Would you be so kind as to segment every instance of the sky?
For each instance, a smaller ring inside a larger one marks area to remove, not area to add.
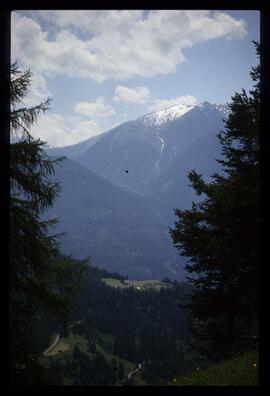
[[[234,94],[244,88],[248,91],[253,87],[249,69],[258,62],[252,40],[259,41],[260,23],[260,12],[253,10],[232,11],[228,10],[211,11],[169,10],[47,10],[23,11],[12,11],[11,38],[11,62],[17,61],[21,70],[31,69],[32,79],[29,95],[24,100],[24,104],[28,106],[36,105],[48,97],[52,98],[50,109],[39,118],[38,124],[31,129],[32,136],[40,138],[51,146],[59,147],[74,144],[104,132],[122,123],[156,110],[178,104],[188,104],[195,105],[205,101],[218,104],[229,103]]]

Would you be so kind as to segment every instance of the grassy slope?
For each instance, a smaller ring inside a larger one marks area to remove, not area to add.
[[[102,282],[103,280],[108,286],[124,288],[132,286],[135,287],[139,287],[142,289],[153,288],[157,290],[159,290],[162,288],[172,287],[172,285],[158,280],[154,280],[134,281],[130,281],[127,283],[122,283],[120,280],[112,278],[102,278]]]
[[[169,385],[184,386],[197,386],[201,385],[206,386],[254,386],[258,385],[258,351],[252,351],[239,356],[237,356],[228,361],[214,365],[206,369],[197,371],[187,376],[172,379]]]
[[[67,360],[72,358],[74,348],[76,344],[77,344],[80,351],[92,356],[94,354],[90,354],[88,350],[88,343],[86,339],[85,338],[73,333],[71,330],[69,334],[67,337],[61,338],[60,337],[59,341],[55,347],[54,347],[49,355],[45,357],[45,356],[40,357],[39,361],[44,367],[48,367],[49,365],[49,361],[60,360]],[[61,349],[64,351],[59,353],[58,350],[58,344],[63,345],[68,347]]]

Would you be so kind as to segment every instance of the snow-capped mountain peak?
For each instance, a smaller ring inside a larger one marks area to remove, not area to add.
[[[215,109],[223,113],[227,117],[229,113],[229,109],[227,105],[218,104],[212,103],[206,101],[196,105],[185,105],[183,104],[171,106],[163,109],[152,112],[140,117],[137,119],[145,125],[149,127],[154,127],[152,126],[158,127],[177,119],[181,117],[186,113],[193,109],[193,108],[198,107],[203,110],[207,111],[207,109]]]
[[[194,108],[194,105],[187,105],[179,104],[181,105],[176,105],[172,106],[153,112],[150,113],[146,115],[139,117],[138,120],[142,121],[145,125],[150,126],[160,126],[166,123],[181,117],[184,114]]]

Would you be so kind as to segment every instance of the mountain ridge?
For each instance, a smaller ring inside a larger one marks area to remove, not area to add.
[[[47,145],[46,150],[53,155],[58,155],[58,151],[62,153],[66,152],[65,156],[69,154],[71,159],[76,159],[77,155],[85,151],[97,142],[101,138],[106,134],[112,131],[121,125],[124,125],[131,122],[142,121],[147,125],[147,120],[150,118],[153,124],[158,123],[158,127],[162,125],[160,121],[161,117],[158,117],[163,115],[168,117],[167,119],[163,119],[163,123],[174,120],[180,117],[189,111],[196,107],[202,108],[203,109],[210,105],[211,106],[224,113],[227,117],[229,113],[229,109],[228,105],[212,103],[207,101],[205,101],[195,105],[182,105],[184,104],[170,106],[154,111],[147,113],[136,118],[136,119],[123,122],[114,127],[107,130],[98,135],[93,136],[80,142],[71,145],[56,147]],[[74,153],[71,152],[74,150]]]
[[[198,140],[209,135],[215,136],[223,126],[223,118],[227,117],[218,107],[205,103],[203,106],[194,106],[180,116],[175,118],[170,121],[161,123],[153,126],[147,122],[147,116],[136,119],[120,125],[108,132],[87,150],[76,158],[80,162],[87,166],[101,176],[115,184],[126,188],[140,195],[144,195],[156,179],[163,173],[167,171],[175,158],[186,150]],[[127,178],[123,173],[123,169],[129,169],[129,177]],[[150,114],[160,114],[158,112]]]

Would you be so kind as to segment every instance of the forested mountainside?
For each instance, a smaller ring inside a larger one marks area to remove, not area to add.
[[[136,286],[119,274],[113,274],[88,265],[82,284],[82,289],[73,312],[65,323],[52,323],[49,327],[46,319],[47,327],[37,322],[36,337],[39,341],[40,363],[47,368],[51,376],[51,381],[58,383],[89,385],[115,385],[119,383],[143,385],[158,384],[170,379],[175,373],[190,371],[199,364],[200,358],[192,349],[191,340],[186,321],[185,304],[191,291],[187,283],[170,282],[167,278],[162,282],[138,282]],[[59,343],[44,356],[43,352],[53,343],[58,333],[60,337]],[[128,374],[137,368],[141,368],[128,379]],[[113,286],[112,280],[118,281],[120,287]]]

